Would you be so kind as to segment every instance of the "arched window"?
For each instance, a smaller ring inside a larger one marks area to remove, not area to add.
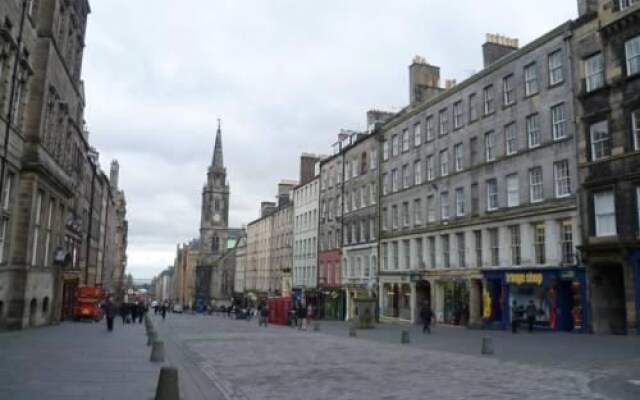
[[[212,242],[212,246],[211,251],[214,253],[218,253],[219,249],[219,240],[218,236],[214,236]]]
[[[44,314],[48,313],[49,302],[49,298],[47,297],[46,296],[43,300],[42,307],[42,313]]]

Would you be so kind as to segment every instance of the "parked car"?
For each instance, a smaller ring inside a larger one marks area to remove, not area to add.
[[[154,309],[158,306],[158,301],[155,301],[155,300],[151,302],[150,306],[153,310]]]
[[[178,304],[174,304],[173,307],[172,311],[175,313],[183,313],[183,309],[182,305]]]

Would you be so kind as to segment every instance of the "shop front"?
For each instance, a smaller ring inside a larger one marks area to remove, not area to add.
[[[511,270],[497,270],[483,271],[485,282],[483,293],[484,304],[483,311],[484,328],[505,329],[510,325],[513,306],[526,308],[532,302],[536,308],[536,321],[534,327],[540,330],[578,332],[587,332],[587,312],[585,270],[581,268],[572,268],[555,268],[532,270],[515,269]]]
[[[322,289],[318,291],[318,302],[317,306],[318,314],[318,319],[333,320],[344,320],[345,316],[345,294],[344,290],[335,288],[336,289]]]
[[[381,316],[387,319],[391,319],[408,321],[412,321],[412,306],[411,302],[412,298],[412,294],[411,285],[407,283],[400,283],[384,282],[383,280],[381,297],[382,303],[382,312]]]
[[[464,279],[455,279],[437,283],[439,298],[436,304],[436,316],[439,323],[457,326],[467,326],[469,319],[469,289],[468,280]]]

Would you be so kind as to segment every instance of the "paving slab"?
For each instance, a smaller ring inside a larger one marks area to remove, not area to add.
[[[22,331],[6,332],[0,333],[0,399],[14,400],[65,399],[69,400],[106,399],[153,399],[160,365],[149,362],[150,348],[146,346],[146,338],[144,324],[126,325],[117,320],[113,332],[107,332],[105,323],[67,322],[57,326]]]

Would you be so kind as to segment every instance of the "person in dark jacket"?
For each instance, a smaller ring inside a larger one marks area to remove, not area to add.
[[[265,329],[268,325],[268,318],[269,312],[268,308],[265,304],[261,304],[259,308],[259,326],[264,325]]]
[[[139,302],[137,308],[137,314],[139,322],[140,323],[144,322],[143,321],[144,314],[145,314],[147,310],[146,306],[144,302]]]
[[[103,306],[103,310],[106,318],[107,326],[107,330],[111,332],[112,330],[113,332],[114,319],[117,313],[117,309],[114,303],[113,302],[111,297],[109,297],[106,302]]]
[[[163,320],[166,318],[166,314],[168,306],[168,304],[167,303],[163,303],[161,310],[161,313]]]
[[[427,331],[431,335],[431,331],[430,326],[431,326],[431,322],[434,318],[434,314],[430,306],[429,301],[425,301],[422,307],[420,312],[420,316],[423,322],[423,333],[424,335]]]
[[[512,304],[511,315],[511,321],[512,333],[516,334],[518,330],[520,322],[523,319],[524,315],[524,309],[522,305],[518,305],[516,300],[514,300]]]
[[[304,306],[299,302],[297,305],[296,311],[297,323],[298,329],[301,330],[306,316],[306,310]]]
[[[525,310],[526,315],[528,324],[528,327],[529,333],[533,333],[533,326],[536,320],[537,310],[537,309],[535,305],[531,299]]]

